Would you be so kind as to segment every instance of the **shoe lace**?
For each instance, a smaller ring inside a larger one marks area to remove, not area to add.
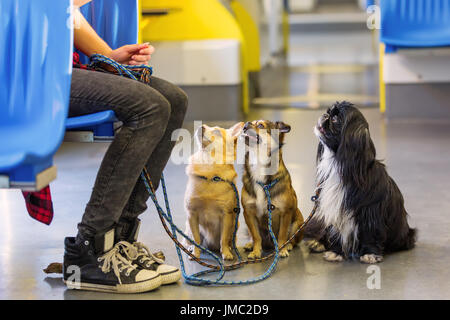
[[[147,267],[154,263],[160,264],[160,265],[164,263],[164,259],[163,258],[164,256],[162,252],[159,252],[155,254],[151,253],[151,252],[147,246],[140,242],[135,242],[132,246],[134,250],[135,250],[137,254],[135,255],[134,260],[138,260],[141,263],[145,264],[146,268]]]
[[[132,251],[135,250],[131,244],[125,241],[121,241],[116,244],[113,248],[102,256],[98,258],[98,262],[104,262],[100,269],[105,273],[111,272],[111,268],[118,279],[120,284],[122,284],[120,275],[124,270],[127,277],[131,272],[137,268],[137,266],[131,264],[130,254],[136,255],[137,253]],[[124,256],[120,253],[125,253],[125,258]]]

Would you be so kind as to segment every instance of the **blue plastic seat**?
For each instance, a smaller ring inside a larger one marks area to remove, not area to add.
[[[136,44],[138,41],[139,19],[139,9],[138,0],[94,0],[80,9],[85,18],[92,26],[103,40],[107,42],[110,47],[114,49],[129,44]],[[90,62],[88,58],[80,52],[80,61],[86,64]]]
[[[92,131],[95,137],[99,138],[102,137],[112,137],[114,134],[114,130],[113,125],[117,120],[114,112],[110,110],[106,111],[96,113],[67,119],[66,130],[88,131]]]
[[[366,0],[366,8],[370,7],[371,6],[376,5],[376,0]]]
[[[394,52],[399,48],[412,48],[443,47],[450,46],[450,0],[380,0],[381,14],[381,42],[385,43],[386,47],[386,52]]]
[[[95,0],[81,8],[81,12],[97,32],[108,44],[113,49],[129,44],[134,44],[138,42],[138,21],[139,8],[137,0]],[[69,118],[67,122],[67,129],[73,131],[92,131],[94,134],[94,139],[100,140],[111,139],[114,135],[114,130],[113,125],[116,120],[113,111],[106,111],[80,117]],[[79,52],[80,54],[80,61],[85,64],[89,63],[89,58]]]
[[[3,182],[1,186],[34,190],[44,187],[54,178],[56,173],[52,158],[62,141],[65,130],[65,120],[67,119],[72,67],[73,30],[71,25],[67,25],[70,0],[19,0],[0,0],[0,175]]]

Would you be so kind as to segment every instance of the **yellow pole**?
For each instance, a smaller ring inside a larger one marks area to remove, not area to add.
[[[240,27],[244,38],[246,42],[247,59],[248,67],[249,71],[254,72],[260,71],[261,67],[260,60],[260,40],[259,29],[252,17],[241,3],[237,0],[233,0],[231,3],[231,7],[235,16],[236,20]]]
[[[384,71],[383,73],[384,63],[385,45],[382,43],[380,43],[379,50],[379,84],[380,104],[380,111],[381,113],[385,113],[386,109],[386,95],[384,79]]]

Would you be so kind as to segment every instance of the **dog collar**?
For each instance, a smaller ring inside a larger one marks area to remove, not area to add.
[[[197,175],[195,176],[197,177],[204,180],[215,182],[225,182],[232,183],[234,182],[230,182],[224,179],[219,176],[215,176],[211,178],[211,179],[205,176]]]
[[[211,178],[205,177],[207,176],[196,175],[196,177],[197,177],[204,180],[214,182],[225,182],[231,185],[231,187],[232,187],[236,197],[236,201],[237,205],[233,210],[236,214],[240,213],[240,200],[238,191],[236,186],[233,181],[228,181],[224,179],[219,176],[215,176]]]
[[[265,184],[259,181],[256,181],[257,184],[261,186],[264,190],[269,190],[279,182],[279,179],[278,178],[272,181],[268,184]]]
[[[268,203],[267,208],[270,213],[277,208],[271,203],[270,193],[270,189],[274,187],[279,181],[279,179],[275,179],[268,184],[265,184],[259,181],[256,181],[263,189],[267,197],[268,201]]]

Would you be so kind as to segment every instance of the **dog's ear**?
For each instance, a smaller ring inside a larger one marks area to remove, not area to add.
[[[343,176],[350,178],[354,181],[363,185],[367,178],[367,169],[372,165],[375,160],[376,154],[375,148],[370,135],[367,123],[362,123],[358,122],[344,127],[341,134],[341,140],[336,155],[342,164]]]
[[[283,122],[279,121],[277,121],[276,124],[276,128],[282,133],[286,133],[290,132],[291,128],[291,126]]]
[[[338,152],[342,152],[349,156],[365,155],[369,157],[375,157],[375,151],[373,143],[371,139],[369,131],[366,125],[354,125],[345,127],[342,132],[341,142],[338,148]]]
[[[316,163],[319,163],[322,159],[322,158],[324,151],[324,147],[322,143],[319,143],[318,145],[316,159]]]
[[[203,125],[197,129],[195,135],[195,140],[199,148],[202,149],[206,147],[209,143],[209,140],[205,138],[205,132],[209,129],[210,129],[207,125]]]
[[[242,132],[243,128],[245,124],[244,122],[240,122],[238,123],[237,123],[233,126],[227,130],[234,139],[237,139],[238,137]]]

